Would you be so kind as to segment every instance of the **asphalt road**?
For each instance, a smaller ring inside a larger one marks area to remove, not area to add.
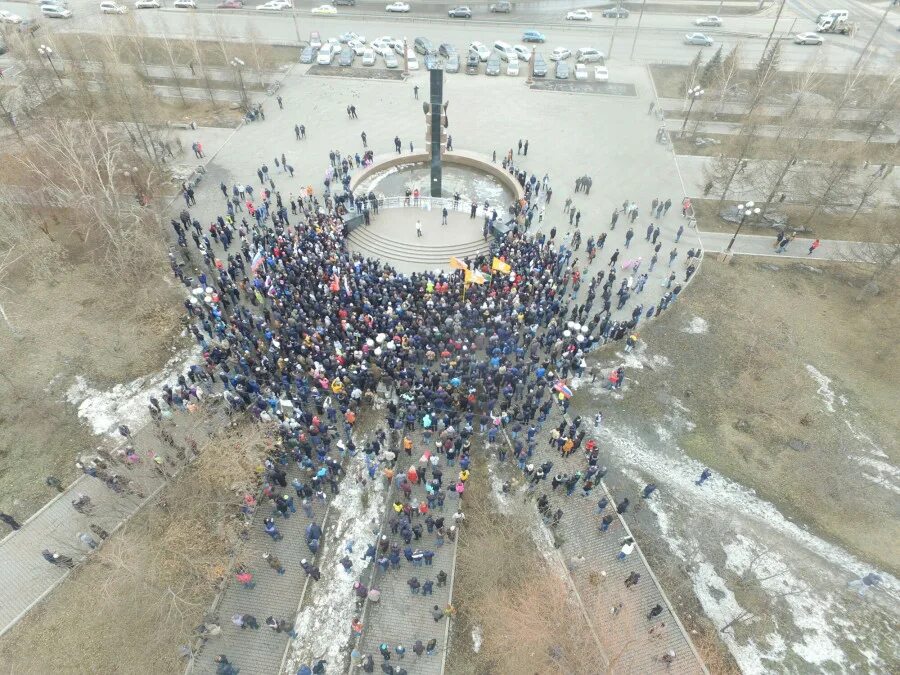
[[[638,13],[617,22],[601,18],[597,10],[594,22],[577,23],[564,21],[565,10],[574,5],[567,0],[517,4],[516,12],[507,15],[487,13],[487,3],[472,5],[476,16],[471,20],[446,18],[446,10],[453,3],[416,1],[409,14],[387,14],[382,1],[360,0],[356,7],[339,7],[337,16],[315,16],[309,9],[319,3],[308,1],[295,3],[295,12],[262,12],[254,10],[215,10],[216,0],[198,0],[203,3],[197,11],[170,9],[135,11],[134,16],[152,33],[175,37],[192,35],[214,37],[217,33],[240,39],[253,27],[262,40],[292,44],[307,38],[312,29],[328,37],[350,29],[372,38],[382,35],[411,38],[424,35],[436,43],[450,41],[461,47],[474,39],[489,44],[498,39],[520,43],[522,31],[531,28],[544,32],[548,40],[541,50],[548,53],[557,45],[575,49],[589,45],[605,52],[612,63],[630,58],[633,45],[635,61],[649,63],[689,63],[701,47],[683,44],[685,32],[703,31],[716,41],[713,47],[704,49],[707,59],[720,43],[727,50],[740,42],[748,64],[759,59],[776,17],[772,6],[762,14],[726,17],[722,28],[698,28],[693,25],[694,14],[644,14],[637,32]],[[827,35],[821,47],[795,45],[790,39],[794,33],[813,29],[815,15],[825,7],[822,0],[788,0],[773,37],[783,40],[782,69],[804,69],[814,62],[822,70],[843,70],[855,62],[884,9],[852,0],[852,19],[862,27],[854,37]],[[125,28],[121,17],[100,15],[96,1],[70,0],[70,7],[76,16],[70,20],[43,20],[55,29],[100,32]],[[886,70],[899,67],[900,38],[891,15],[875,39],[868,61],[874,67]],[[37,16],[39,7],[12,2],[0,2],[0,7],[27,16]],[[900,17],[900,8],[891,11]]]

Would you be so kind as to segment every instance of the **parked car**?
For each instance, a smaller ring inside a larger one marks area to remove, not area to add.
[[[407,68],[411,71],[419,69],[419,63],[415,51],[412,49],[407,49]]]
[[[357,40],[350,40],[347,44],[351,49],[356,56],[362,56],[362,55],[366,49],[366,45],[361,42]]]
[[[518,76],[519,72],[519,61],[516,57],[515,59],[509,59],[507,63],[507,67],[506,74],[509,76]]]
[[[388,54],[394,54],[393,46],[393,42],[386,42],[378,40],[374,40],[372,44],[373,49],[377,55],[384,57]]]
[[[355,55],[353,50],[350,46],[346,46],[341,49],[339,54],[338,61],[339,65],[343,67],[347,67],[352,66]]]
[[[337,11],[335,6],[328,4],[324,4],[311,9],[311,13],[315,15],[336,15]]]
[[[7,10],[0,10],[0,22],[4,23],[21,24],[23,20],[22,17],[17,14],[11,12]]]
[[[600,62],[604,60],[604,54],[595,48],[585,47],[587,48],[581,48],[577,50],[575,55],[577,63],[587,63]]]
[[[100,11],[105,14],[124,14],[128,11],[126,7],[111,0],[105,0],[100,3]]]
[[[352,31],[348,31],[338,36],[339,43],[348,43],[354,40],[364,44],[366,40],[365,36],[360,35],[357,33]],[[341,3],[335,3],[336,5]]]
[[[435,51],[433,45],[428,38],[421,37],[416,37],[414,40],[413,46],[416,52],[422,54],[422,55],[434,53]]]
[[[597,65],[594,69],[594,74],[595,80],[600,81],[608,81],[609,77],[608,67],[601,65]]]
[[[386,67],[392,69],[397,68],[399,64],[398,59],[396,55],[392,50],[382,55],[386,66]]]
[[[447,58],[452,54],[458,53],[454,45],[447,43],[441,43],[438,49],[438,54],[443,57]]]
[[[61,6],[53,4],[45,4],[40,7],[42,15],[48,18],[60,18],[67,19],[72,17],[72,12],[69,10]]]
[[[369,48],[365,48],[361,56],[361,64],[364,66],[374,66],[376,61],[375,53],[373,49]]]
[[[628,18],[630,13],[627,9],[620,6],[617,6],[612,8],[608,8],[602,11],[602,16],[605,18]]]
[[[707,36],[701,33],[690,33],[685,35],[685,39],[684,40],[685,44],[705,46],[712,46],[714,41]]]
[[[447,57],[444,63],[444,70],[449,73],[455,73],[459,72],[460,66],[460,59],[458,54],[454,52]]]
[[[315,59],[316,54],[314,49],[310,46],[305,46],[301,51],[300,62],[304,64],[308,64],[312,63]]]
[[[171,5],[175,8],[190,9],[197,9],[197,6],[195,0],[174,0],[173,5]]]
[[[335,46],[330,43],[327,43],[322,45],[317,54],[316,63],[320,65],[330,65],[333,61],[335,53]]]
[[[356,2],[356,0],[334,0],[334,4],[338,6],[355,6]]]
[[[592,21],[592,13],[585,9],[578,9],[571,11],[567,12],[566,17],[565,15],[566,20],[588,21]]]
[[[535,77],[545,77],[548,72],[548,67],[542,53],[536,52],[534,58],[533,71],[532,71]]]
[[[546,38],[544,34],[538,31],[534,30],[528,30],[523,33],[522,42],[529,42],[544,43]]]
[[[722,20],[717,16],[710,15],[705,17],[697,18],[694,22],[696,26],[719,27],[722,25]]]
[[[243,0],[224,0],[215,7],[222,9],[242,9],[244,5]]]
[[[310,34],[309,45],[314,49],[318,49],[322,46],[322,42],[320,34],[318,31],[311,31]]]
[[[448,12],[448,16],[451,18],[462,18],[471,19],[472,15],[472,12],[470,8],[466,6],[456,6],[458,7],[451,8]]]
[[[429,71],[439,69],[440,67],[436,54],[426,54],[423,58],[423,62],[425,69]]]
[[[466,69],[466,73],[472,75],[477,74],[479,69],[480,59],[479,55],[474,51],[469,51],[467,55]]]
[[[806,32],[797,34],[794,39],[794,43],[802,45],[819,45],[823,44],[823,39],[816,32]]]
[[[159,0],[136,0],[134,5],[135,9],[141,9],[160,8],[160,4]]]
[[[474,51],[482,62],[486,62],[491,54],[491,50],[487,46],[482,43],[476,41],[470,43],[469,48],[470,51]]]
[[[516,44],[518,45],[513,45],[513,49],[517,55],[520,60],[526,62],[526,63],[530,61],[532,50],[525,46],[520,44]]]
[[[563,47],[557,47],[552,51],[550,56],[550,60],[555,61],[559,61],[567,59],[572,55],[571,51],[567,48]]]
[[[588,73],[587,66],[582,63],[578,63],[575,67],[575,80],[586,80],[588,77]]]
[[[400,1],[396,1],[386,6],[386,12],[396,12],[405,13],[410,11],[410,4]]]
[[[512,9],[511,3],[506,0],[501,0],[500,2],[494,3],[489,6],[489,11],[492,13],[510,13]]]
[[[256,10],[265,11],[282,11],[291,7],[291,5],[283,0],[267,0],[269,1],[256,6]]]
[[[492,53],[487,60],[485,74],[491,76],[498,76],[501,71],[501,61],[499,55],[495,53]]]
[[[558,79],[568,79],[569,75],[569,66],[567,62],[563,61],[557,61],[555,69],[555,77]]]

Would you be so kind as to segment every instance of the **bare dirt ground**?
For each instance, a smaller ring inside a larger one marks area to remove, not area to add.
[[[65,484],[74,479],[76,455],[91,448],[98,440],[79,419],[75,409],[65,398],[76,376],[81,376],[94,387],[107,388],[159,370],[182,343],[180,337],[180,298],[176,289],[165,281],[147,284],[148,291],[129,291],[127,296],[114,280],[101,278],[94,267],[76,264],[56,282],[34,281],[15,275],[6,281],[9,291],[3,293],[4,307],[15,330],[0,323],[0,397],[4,401],[0,418],[0,508],[22,520],[39,508],[53,495],[43,480],[52,473]]]
[[[874,167],[883,163],[891,163],[897,160],[897,144],[873,142],[830,140],[809,149],[804,154],[804,159],[826,161],[833,158],[835,154],[865,156]],[[677,154],[708,156],[714,157],[723,153],[722,146],[735,139],[735,135],[711,133],[699,133],[698,136],[717,140],[716,144],[698,146],[692,137],[673,139],[673,146]],[[783,157],[784,153],[774,138],[764,137],[757,137],[745,156],[751,159],[777,159]]]
[[[265,429],[249,420],[223,432],[201,449],[200,457],[113,537],[55,591],[0,640],[0,662],[3,672],[28,673],[118,673],[181,672],[185,665],[178,648],[191,642],[192,632],[199,625],[225,577],[229,574],[229,563],[244,560],[242,556],[259,554],[239,545],[243,521],[239,511],[241,491],[258,489],[254,470],[265,454]]]
[[[895,280],[881,280],[882,294],[873,297],[860,292],[869,275],[849,265],[788,263],[742,258],[729,267],[708,259],[699,276],[664,316],[640,330],[641,347],[630,355],[610,348],[597,354],[601,364],[625,363],[631,379],[624,392],[613,395],[590,382],[582,382],[573,409],[586,415],[603,409],[602,447],[609,452],[611,490],[638,503],[632,520],[655,568],[701,644],[718,632],[744,672],[787,670],[792,672],[864,670],[886,672],[897,671],[900,584],[896,580],[900,550],[898,421],[894,412],[900,355],[894,347],[898,308]],[[846,587],[849,581],[877,569],[886,581],[863,599]],[[651,481],[659,486],[658,497],[640,501],[636,490]],[[701,487],[694,484],[704,466],[713,469],[713,478]]]

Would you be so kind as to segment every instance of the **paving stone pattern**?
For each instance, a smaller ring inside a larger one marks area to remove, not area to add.
[[[53,566],[42,559],[41,551],[46,548],[71,557],[78,562],[88,558],[88,548],[77,539],[78,532],[87,533],[99,540],[88,528],[93,523],[111,533],[145,504],[153,493],[164,485],[166,480],[155,470],[152,462],[146,459],[151,451],[162,457],[171,458],[176,464],[164,463],[164,470],[171,475],[185,462],[176,459],[176,451],[159,437],[155,425],[148,424],[140,430],[133,430],[132,443],[144,461],[137,465],[110,464],[108,470],[132,481],[143,495],[114,492],[100,480],[84,474],[29,519],[20,530],[9,534],[0,543],[0,634],[5,633],[32,607],[68,575],[69,570]],[[174,425],[164,421],[163,426],[172,436],[176,444],[183,445],[192,438],[202,447],[204,440],[225,422],[225,414],[218,411],[218,402],[207,398],[203,408],[206,414],[174,413]],[[89,516],[75,510],[71,503],[80,492],[90,497],[93,508]]]
[[[586,468],[583,446],[591,437],[591,420],[584,420],[589,429],[581,448],[565,459],[549,445],[549,433],[562,419],[559,409],[555,407],[537,438],[537,444],[532,461],[536,466],[547,460],[553,461],[553,469],[534,494],[535,500],[542,493],[549,494],[552,513],[561,508],[564,514],[555,532],[564,540],[560,549],[577,590],[598,634],[615,671],[644,673],[659,672],[691,674],[706,672],[682,629],[671,614],[669,606],[637,548],[623,560],[616,559],[626,537],[630,536],[621,518],[616,518],[604,534],[599,531],[601,516],[615,512],[616,501],[603,488],[597,487],[586,497],[582,497],[581,482],[571,496],[566,496],[564,485],[552,491],[551,478],[558,473],[572,474]],[[669,668],[657,659],[671,649],[677,657]],[[628,590],[623,581],[633,571],[641,575],[639,582]],[[663,613],[651,621],[646,617],[656,604],[663,606]],[[597,513],[597,502],[606,495],[611,503],[602,513]],[[507,470],[513,470],[521,477],[510,452],[507,458]],[[628,496],[632,510],[640,498],[639,492]],[[650,629],[662,623],[666,625],[649,633]],[[614,615],[612,609],[621,603],[621,608]],[[603,465],[602,444],[599,462]]]
[[[412,542],[413,548],[434,551],[433,565],[415,567],[402,556],[399,568],[382,573],[378,565],[374,566],[374,586],[382,592],[379,603],[367,603],[364,619],[364,632],[358,648],[362,655],[373,654],[378,673],[383,659],[379,651],[379,645],[386,642],[392,650],[400,643],[407,649],[404,659],[399,661],[394,651],[390,663],[396,667],[401,666],[412,675],[437,675],[441,673],[447,644],[447,617],[435,623],[431,613],[435,605],[445,609],[450,600],[453,578],[453,567],[456,542],[450,542],[447,537],[442,547],[435,547],[436,536],[427,532],[423,517],[413,517],[413,523],[419,522],[424,526],[421,540]],[[396,467],[398,473],[405,470],[420,457],[426,445],[418,433],[411,458],[399,449]],[[454,495],[447,493],[443,510],[436,507],[432,515],[444,515],[445,529],[449,530],[459,502]],[[422,583],[429,579],[435,582],[433,595],[425,596],[411,592],[407,582],[413,575]],[[434,655],[417,657],[411,649],[417,639],[426,644],[433,638],[438,640]],[[384,529],[390,540],[405,546],[402,538],[391,534],[387,522],[391,515],[395,496],[393,492],[389,497],[384,518]],[[454,485],[459,469],[458,461],[455,467],[446,466],[446,461],[442,456],[441,465],[445,490],[452,478]],[[413,487],[411,498],[423,501],[427,498],[422,484]],[[448,574],[446,586],[437,587],[436,576],[441,569]]]
[[[293,496],[297,510],[285,520],[265,498],[260,500],[245,544],[253,553],[254,562],[246,567],[254,576],[255,587],[249,590],[236,581],[232,573],[215,610],[222,632],[204,645],[189,671],[198,675],[216,672],[214,656],[224,653],[234,665],[244,672],[274,675],[279,672],[289,638],[289,634],[276,632],[264,624],[268,616],[286,620],[293,626],[305,588],[306,576],[299,563],[304,558],[312,562],[315,558],[306,545],[305,530],[311,519],[307,518],[290,482],[296,477],[307,483],[310,477],[298,469],[292,460],[286,468],[288,486],[278,491]],[[234,614],[254,615],[261,627],[257,630],[240,628],[230,620]],[[284,539],[276,542],[264,531],[263,520],[271,515]],[[328,503],[315,499],[312,503],[315,519],[323,528]],[[261,556],[268,551],[279,558],[285,570],[285,575],[278,575]],[[310,578],[309,584],[314,585],[315,581]]]

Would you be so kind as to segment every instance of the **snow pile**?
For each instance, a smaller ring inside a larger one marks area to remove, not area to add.
[[[119,424],[126,424],[134,431],[142,426],[148,419],[148,398],[150,394],[158,395],[163,385],[175,383],[179,374],[183,374],[188,367],[200,359],[201,351],[198,345],[181,351],[168,361],[160,372],[150,375],[140,377],[127,384],[119,384],[107,391],[102,391],[92,388],[82,376],[76,376],[75,383],[66,391],[66,400],[77,407],[78,416],[88,422],[96,435],[115,435]]]
[[[847,667],[845,647],[867,632],[865,623],[843,626],[833,619],[847,615],[848,609],[834,593],[849,581],[873,570],[870,565],[786,519],[774,505],[759,498],[754,491],[716,474],[701,487],[694,484],[704,467],[671,444],[672,435],[662,427],[655,431],[668,449],[651,448],[633,430],[606,426],[597,432],[625,476],[641,487],[650,475],[659,486],[659,496],[645,502],[658,517],[659,526],[673,554],[687,563],[693,588],[706,613],[719,629],[744,613],[744,620],[753,620],[728,586],[726,570],[742,575],[761,551],[756,541],[763,540],[777,547],[777,554],[767,553],[753,565],[754,582],[770,597],[774,607],[788,615],[790,624],[766,635],[739,629],[740,639],[730,630],[720,633],[745,673],[768,673],[791,652],[816,670],[839,669]],[[900,581],[879,569],[884,581],[878,589],[886,601],[900,596]],[[878,654],[859,645],[859,652],[875,669],[882,661]],[[711,532],[705,524],[722,523],[722,532]]]
[[[479,653],[482,646],[483,640],[483,632],[480,626],[476,626],[472,628],[471,634],[472,644],[472,649],[474,653]]]
[[[867,480],[896,494],[900,494],[900,469],[891,463],[889,455],[866,434],[856,429],[850,421],[845,419],[845,424],[853,436],[860,445],[858,454],[851,454],[847,457],[854,461],[862,467],[861,475]]]
[[[708,332],[708,323],[704,318],[694,316],[686,327],[682,329],[682,332],[690,334],[704,334]]]
[[[295,674],[302,664],[324,659],[329,663],[329,669],[340,670],[351,636],[350,625],[357,612],[356,597],[353,590],[353,582],[368,575],[363,573],[371,563],[360,559],[367,546],[373,539],[385,507],[385,484],[380,480],[362,482],[358,477],[366,475],[364,458],[358,454],[348,465],[347,472],[331,505],[324,544],[318,562],[323,575],[319,582],[310,581],[309,598],[296,620],[295,627],[298,637],[292,641],[290,655],[286,663],[285,673]],[[354,552],[349,554],[353,564],[352,572],[345,572],[339,561],[346,553],[347,542],[354,542]],[[364,508],[363,493],[368,493],[368,502]]]
[[[832,379],[826,376],[811,365],[806,364],[806,369],[810,376],[819,386],[817,393],[822,400],[826,408],[829,412],[834,413],[835,411],[834,405],[836,398],[835,392],[831,388]],[[841,403],[846,406],[846,400],[841,396]]]

